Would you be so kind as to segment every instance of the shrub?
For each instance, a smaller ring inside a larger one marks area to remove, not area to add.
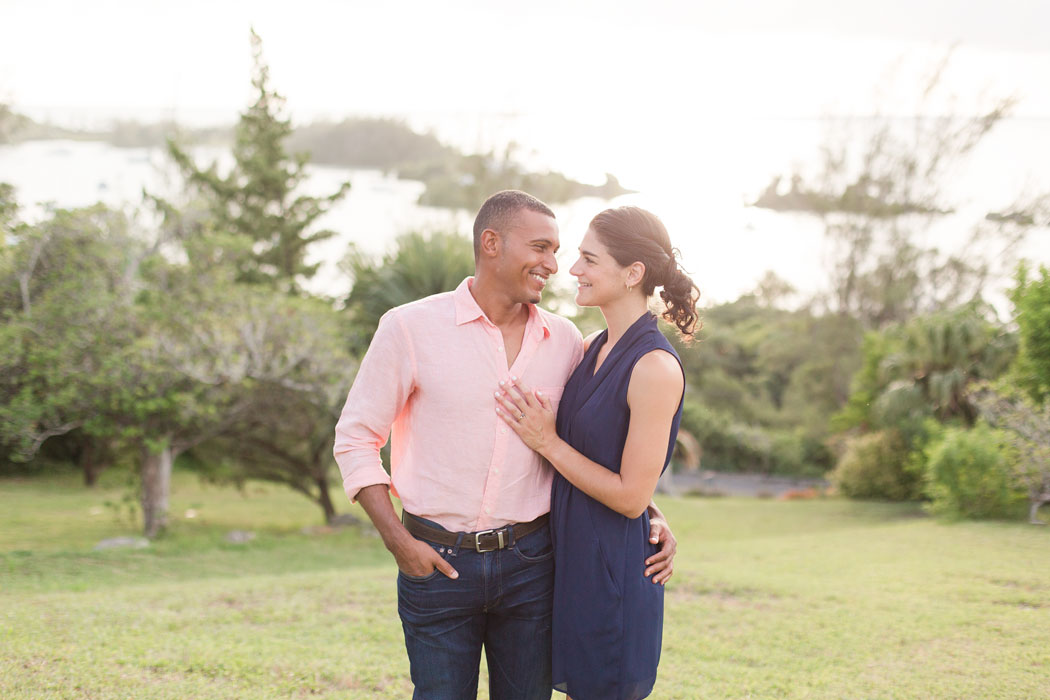
[[[848,441],[845,451],[830,475],[830,479],[840,492],[847,497],[856,498],[899,500],[911,500],[920,496],[921,476],[908,468],[909,446],[897,430],[888,429],[854,437]]]
[[[800,476],[820,476],[826,471],[829,460],[829,454],[821,439],[807,435],[800,429],[776,429],[737,420],[733,416],[695,400],[687,399],[684,405],[681,427],[696,437],[702,446],[704,468],[721,471],[752,471]]]
[[[1011,471],[1016,454],[1007,442],[1004,434],[982,422],[971,429],[948,428],[939,439],[933,441],[926,447],[926,493],[930,498],[929,510],[935,514],[950,518],[991,518],[1012,516],[1023,497],[1012,484]]]

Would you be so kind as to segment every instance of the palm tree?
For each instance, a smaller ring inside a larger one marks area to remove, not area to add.
[[[449,233],[437,233],[427,236],[413,231],[398,237],[394,251],[384,256],[379,264],[356,249],[352,250],[342,264],[355,281],[346,302],[347,308],[352,315],[356,336],[353,343],[355,349],[363,352],[374,334],[382,315],[392,308],[431,295],[455,289],[464,278],[474,272],[473,246],[471,240],[463,236]]]
[[[926,411],[942,420],[958,418],[970,425],[976,420],[977,410],[967,395],[967,388],[974,381],[993,378],[1005,369],[1016,353],[1016,340],[1014,336],[986,320],[975,305],[966,305],[952,310],[915,318],[900,328],[901,345],[897,352],[889,354],[882,363],[881,369],[887,382],[887,388],[877,400],[881,412],[898,416]]]

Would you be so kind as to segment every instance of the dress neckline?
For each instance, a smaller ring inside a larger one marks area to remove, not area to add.
[[[600,366],[596,367],[598,354],[608,339],[608,327],[596,337],[591,346],[592,355],[588,369],[588,381],[596,379],[610,366],[615,356],[621,354],[624,348],[628,347],[635,336],[648,326],[650,321],[655,323],[657,317],[647,310],[633,323],[610,349],[608,354]]]

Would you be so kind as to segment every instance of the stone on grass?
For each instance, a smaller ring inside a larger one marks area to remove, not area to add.
[[[234,530],[228,532],[225,538],[227,542],[238,544],[243,544],[251,541],[255,539],[256,533],[252,531]]]
[[[120,537],[105,539],[96,544],[94,548],[95,551],[124,548],[140,549],[149,547],[150,543],[146,538],[126,536],[128,537]]]
[[[349,513],[343,513],[335,516],[329,524],[333,527],[345,527],[352,526],[354,527],[359,526],[363,523],[360,519]]]
[[[301,527],[301,533],[308,536],[317,535],[325,535],[334,533],[346,528],[362,528],[366,525],[360,518],[348,513],[342,513],[333,517],[330,523],[322,525],[308,526]]]

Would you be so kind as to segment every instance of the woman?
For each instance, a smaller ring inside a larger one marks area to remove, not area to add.
[[[666,308],[662,316],[677,326],[682,336],[690,339],[696,326],[696,285],[679,269],[666,229],[655,215],[634,206],[602,211],[592,221],[580,247],[580,258],[569,271],[578,279],[577,305],[600,307],[608,328],[588,339],[585,355],[566,385],[556,418],[549,398],[514,381],[498,395],[497,412],[529,446],[549,460],[556,470],[552,493],[551,526],[555,552],[555,586],[553,620],[553,687],[577,700],[628,700],[647,697],[654,686],[661,644],[664,587],[647,579],[637,562],[658,550],[647,538],[650,522],[646,511],[661,473],[670,460],[681,417],[685,378],[676,352],[657,327],[657,320],[647,306],[658,285]]]

